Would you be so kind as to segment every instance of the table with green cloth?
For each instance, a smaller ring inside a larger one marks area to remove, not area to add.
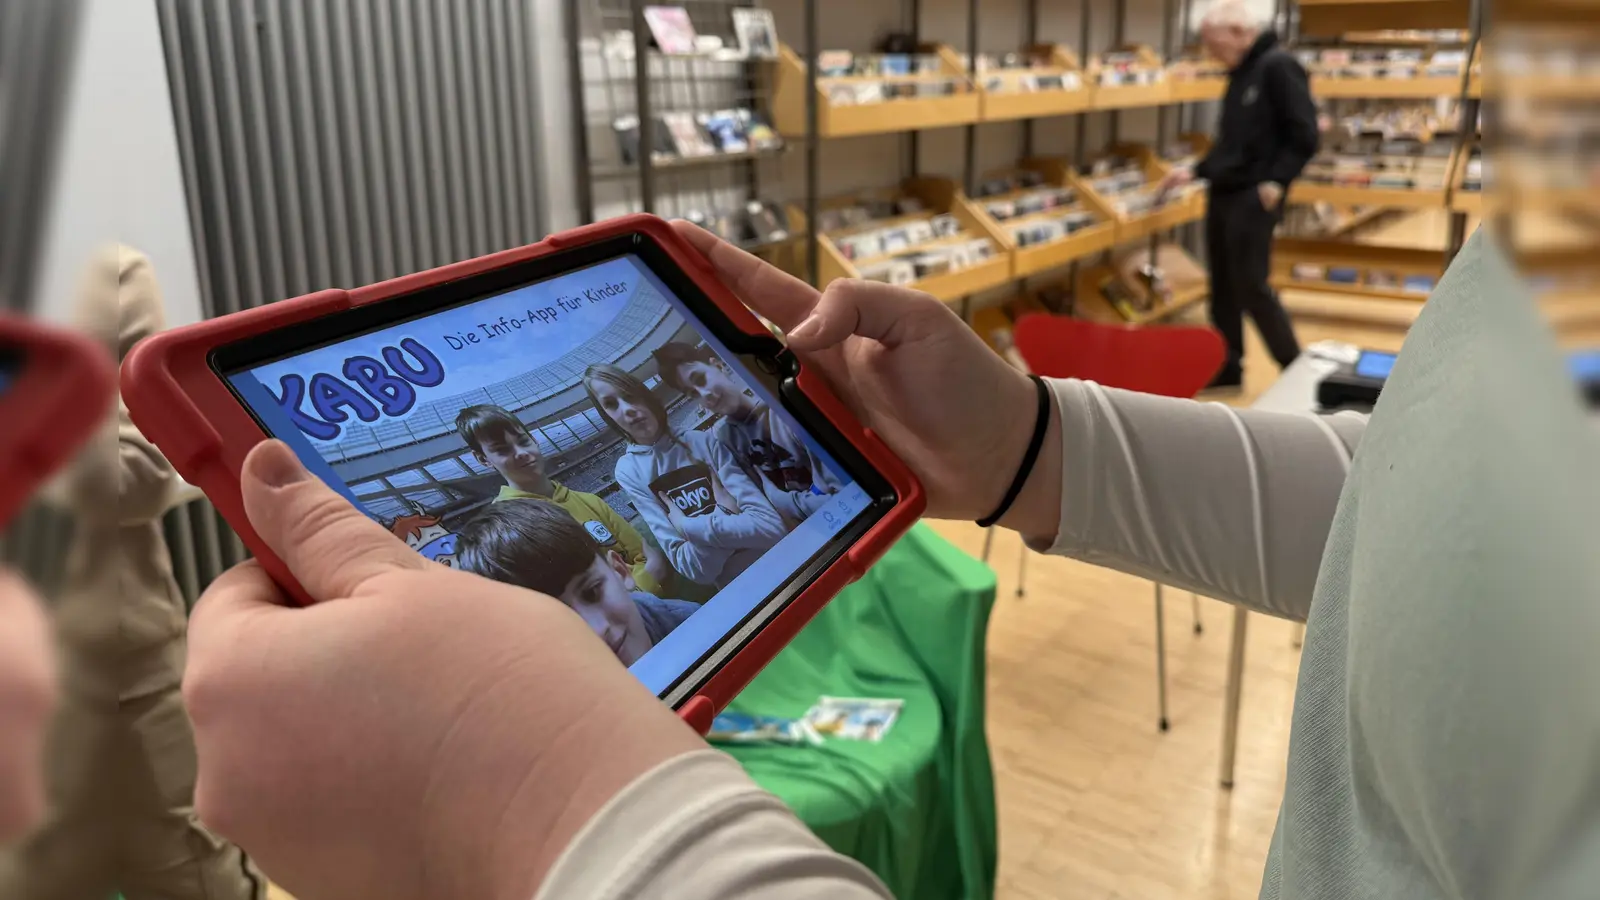
[[[925,525],[919,525],[858,582],[832,601],[729,707],[744,713],[800,718],[822,695],[903,699],[904,709],[880,743],[829,738],[822,746],[724,745],[759,783],[785,801],[824,842],[871,868],[900,900],[992,897],[997,863],[997,829],[994,786],[985,729],[985,633],[997,586],[991,569],[949,544]]]

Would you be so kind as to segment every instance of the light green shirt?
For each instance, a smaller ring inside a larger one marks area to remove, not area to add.
[[[1486,235],[1470,240],[1420,315],[1371,421],[1349,414],[1326,418],[1248,411],[1121,393],[1073,381],[1055,384],[1063,415],[1066,459],[1062,530],[1054,550],[1307,622],[1281,812],[1261,888],[1262,898],[1600,898],[1600,455],[1570,377],[1528,294]]]

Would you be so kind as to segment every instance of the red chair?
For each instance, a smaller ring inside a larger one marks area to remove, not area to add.
[[[1179,398],[1191,398],[1207,387],[1225,363],[1226,349],[1222,336],[1209,327],[1104,325],[1074,318],[1032,313],[1015,322],[1012,338],[1018,356],[1031,372],[1048,378],[1073,378],[1095,382],[1103,386]],[[1165,659],[1163,585],[1155,584],[1159,730],[1169,729]],[[1197,596],[1192,595],[1195,634],[1202,632]],[[1018,596],[1024,596],[1025,544],[1018,577]],[[993,537],[992,529],[985,542],[984,559],[988,559]]]

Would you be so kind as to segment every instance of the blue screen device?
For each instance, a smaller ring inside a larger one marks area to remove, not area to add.
[[[1355,372],[1358,377],[1371,379],[1386,380],[1391,374],[1397,358],[1397,354],[1368,351],[1363,351],[1360,356],[1356,365]]]

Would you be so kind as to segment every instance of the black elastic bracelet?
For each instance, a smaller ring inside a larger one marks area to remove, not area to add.
[[[1013,482],[995,512],[987,518],[978,521],[977,525],[985,528],[992,527],[1007,513],[1020,495],[1036,463],[1046,437],[1050,419],[1049,412],[1050,392],[1043,379],[1036,375],[1029,375],[1036,389],[1037,399],[1037,417],[1032,437]]]

